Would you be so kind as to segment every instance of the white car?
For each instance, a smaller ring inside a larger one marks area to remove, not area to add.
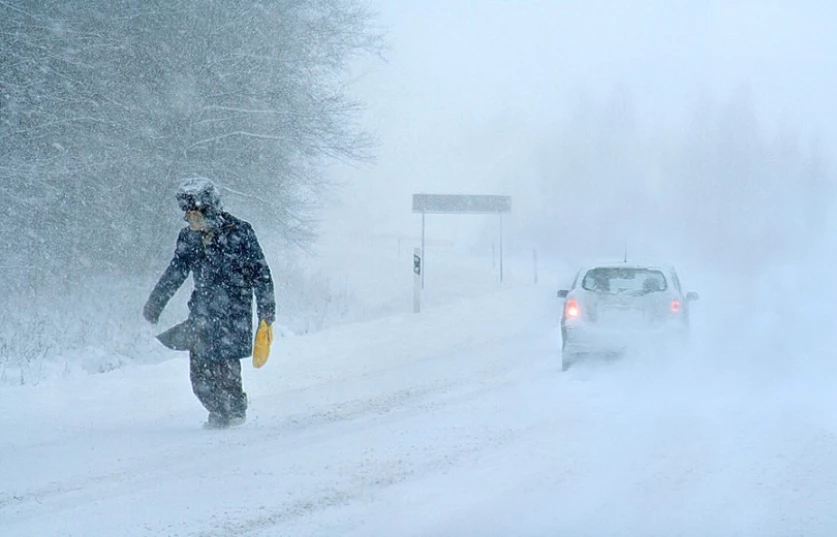
[[[624,263],[614,263],[583,268],[578,272],[570,289],[558,291],[558,296],[564,299],[561,321],[562,347],[562,370],[566,371],[572,364],[588,356],[598,354],[618,354],[636,345],[687,341],[689,329],[690,302],[697,300],[699,294],[692,292],[684,293],[676,271],[670,266],[641,265]]]

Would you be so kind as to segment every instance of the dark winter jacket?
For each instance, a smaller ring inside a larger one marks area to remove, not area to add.
[[[168,267],[156,285],[145,306],[144,315],[154,323],[166,305],[191,272],[194,280],[194,290],[188,303],[190,313],[188,320],[159,335],[158,339],[165,345],[176,350],[191,350],[198,359],[224,360],[244,358],[252,354],[253,334],[253,293],[256,297],[258,318],[272,324],[275,319],[275,301],[272,277],[259,243],[250,224],[225,212],[220,214],[217,226],[209,242],[204,246],[203,233],[185,227],[179,234],[174,255]]]

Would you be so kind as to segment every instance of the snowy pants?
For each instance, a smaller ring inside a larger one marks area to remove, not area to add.
[[[240,360],[197,360],[190,352],[190,376],[193,392],[202,404],[210,413],[224,418],[239,417],[244,417],[247,407],[247,397],[242,388],[241,364]]]

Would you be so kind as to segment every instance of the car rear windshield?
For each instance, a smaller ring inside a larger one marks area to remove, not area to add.
[[[582,287],[586,290],[603,293],[611,293],[616,294],[620,293],[641,294],[667,290],[667,283],[664,274],[659,270],[640,268],[614,267],[589,269],[582,281]]]

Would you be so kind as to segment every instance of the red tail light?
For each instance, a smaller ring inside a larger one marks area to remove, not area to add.
[[[573,298],[569,298],[566,302],[565,309],[565,316],[568,318],[576,318],[580,316],[580,311],[577,300]]]
[[[679,300],[673,300],[670,305],[670,308],[673,313],[679,313],[681,310],[681,304]]]

